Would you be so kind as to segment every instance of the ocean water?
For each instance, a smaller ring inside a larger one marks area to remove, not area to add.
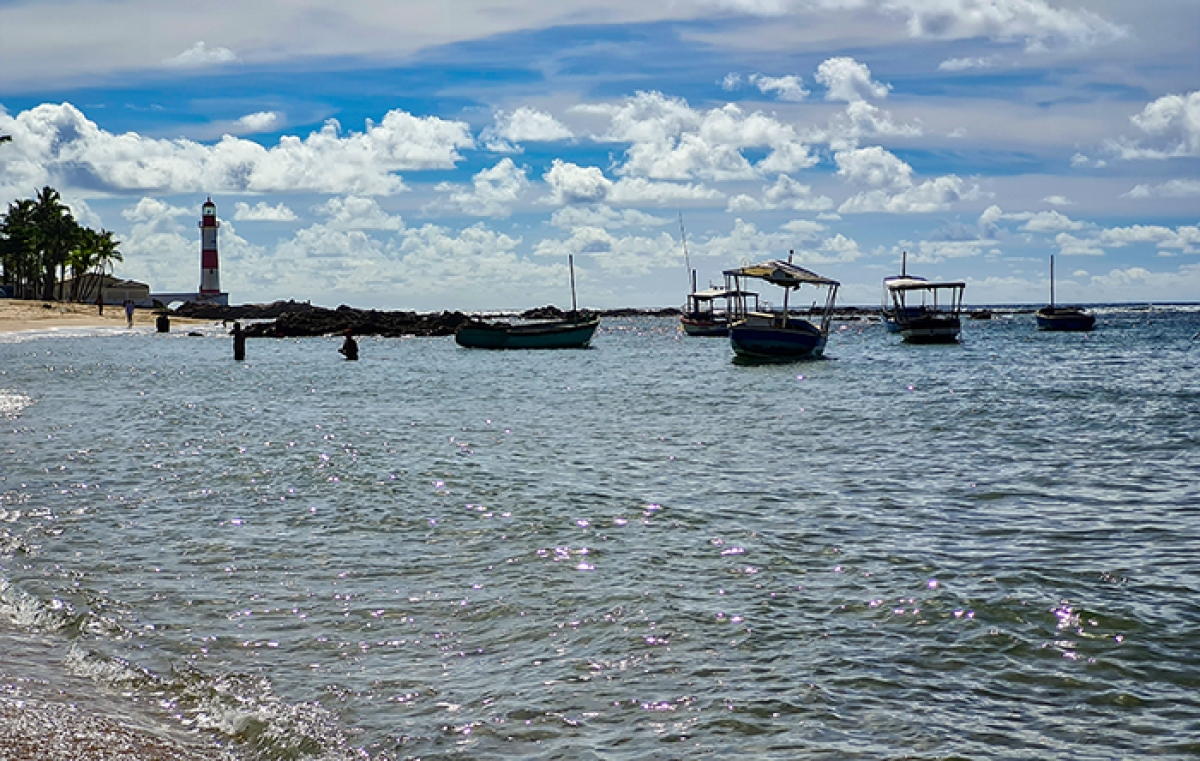
[[[0,337],[0,668],[100,712],[234,759],[466,758],[693,759],[1196,758],[1200,738],[1200,308],[1101,309],[1094,334],[1037,333],[1030,313],[966,322],[960,346],[906,346],[875,322],[838,323],[822,362],[737,366],[726,340],[684,338],[670,318],[606,319],[589,351],[491,352],[458,348],[450,338],[361,339],[361,362],[342,362],[337,339],[250,340],[245,363],[232,362],[230,339],[216,326],[196,336],[142,332],[19,334]]]

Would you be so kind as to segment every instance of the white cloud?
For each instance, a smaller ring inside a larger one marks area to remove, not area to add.
[[[989,240],[945,240],[941,241],[924,240],[914,243],[905,240],[891,252],[898,256],[903,249],[910,252],[909,260],[914,263],[921,264],[936,264],[952,259],[956,259],[978,257],[984,253],[984,248],[992,244]]]
[[[953,58],[944,60],[938,65],[938,69],[942,71],[949,71],[953,72],[974,69],[982,69],[994,67],[997,63],[996,57],[969,57],[967,58]]]
[[[823,195],[814,195],[810,186],[804,185],[785,175],[780,175],[774,184],[763,187],[761,197],[757,198],[743,194],[730,199],[726,208],[732,212],[784,209],[796,211],[821,211],[833,208],[833,200]]]
[[[1124,29],[1089,11],[1081,9],[1055,8],[1044,0],[883,0],[882,9],[908,16],[908,31],[912,36],[939,39],[967,39],[983,37],[1004,41],[1024,40],[1028,50],[1038,50],[1061,44],[1077,48],[1112,42],[1127,35]]]
[[[1120,139],[1110,142],[1109,147],[1122,159],[1158,159],[1200,156],[1200,91],[1194,91],[1185,95],[1169,95],[1158,98],[1145,106],[1142,112],[1131,117],[1131,121],[1147,136],[1143,139],[1134,140]]]
[[[918,184],[912,180],[913,168],[880,146],[835,152],[835,160],[839,168],[837,174],[852,183],[870,188],[847,199],[838,209],[839,213],[926,213],[943,209],[955,201],[973,198],[978,195],[978,188],[967,184],[954,174],[937,177]]]
[[[342,198],[332,198],[313,208],[313,212],[329,219],[323,226],[331,230],[405,230],[405,224],[399,215],[390,215],[382,209],[374,198],[349,196]]]
[[[272,206],[260,201],[253,207],[244,202],[236,202],[235,207],[234,219],[240,221],[255,221],[288,222],[297,220],[295,213],[282,202]]]
[[[1200,196],[1200,180],[1176,179],[1157,185],[1139,184],[1129,191],[1125,196],[1135,198],[1166,197],[1183,197]]]
[[[623,163],[615,169],[619,175],[657,180],[679,180],[700,179],[718,181],[755,178],[763,171],[793,171],[816,163],[793,127],[761,112],[747,113],[734,104],[705,111],[693,110],[683,99],[667,97],[657,92],[641,92],[614,104],[584,105],[574,109],[581,113],[605,116],[609,122],[608,129],[596,138],[602,141],[630,144]],[[752,165],[742,152],[747,149],[765,149],[769,151],[760,168]]]
[[[872,81],[870,68],[850,57],[836,57],[828,59],[820,64],[815,76],[816,81],[827,88],[826,100],[843,100],[849,102],[859,101],[871,98],[886,98],[891,86]]]
[[[449,202],[468,214],[492,217],[508,217],[511,213],[511,207],[519,201],[522,195],[530,186],[525,169],[517,167],[510,158],[504,158],[492,168],[482,170],[474,175],[472,187],[468,190],[448,183],[438,184],[438,190],[449,193]]]
[[[159,199],[148,197],[142,197],[136,204],[121,211],[121,216],[132,222],[139,223],[157,222],[183,216],[194,215],[199,219],[200,209],[193,210],[171,205]],[[172,221],[173,229],[182,229]]]
[[[619,180],[613,185],[609,198],[612,203],[620,205],[634,205],[646,203],[660,206],[677,202],[718,200],[725,197],[719,190],[695,183],[654,182],[640,177],[627,177]]]
[[[1142,243],[1153,243],[1159,250],[1176,249],[1181,253],[1196,253],[1200,248],[1200,229],[1196,226],[1181,226],[1173,229],[1168,227],[1156,225],[1133,225],[1135,226],[1108,228],[1102,231],[1099,236],[1099,240],[1102,245],[1117,248]]]
[[[1060,212],[1054,211],[1043,211],[1031,214],[1022,229],[1031,232],[1044,232],[1077,231],[1090,226],[1085,223],[1071,220]]]
[[[1043,198],[1043,202],[1056,206],[1067,206],[1074,205],[1074,202],[1070,200],[1066,197],[1061,195],[1051,195]]]
[[[640,203],[663,204],[680,201],[718,199],[724,197],[722,193],[699,184],[687,183],[656,182],[640,177],[623,178],[615,183],[607,178],[598,167],[584,167],[556,158],[543,178],[552,192],[547,201],[557,205],[611,203],[621,205],[636,205]]]
[[[131,132],[116,134],[102,130],[72,105],[42,104],[12,118],[0,111],[0,128],[22,147],[19,153],[0,152],[0,182],[9,187],[52,185],[78,185],[109,192],[145,191],[162,194],[201,192],[315,192],[384,195],[401,192],[405,187],[396,171],[453,168],[461,158],[457,150],[474,146],[467,124],[430,117],[419,118],[397,109],[387,113],[381,123],[367,122],[365,131],[344,133],[333,120],[304,138],[285,134],[273,148],[227,135],[213,146],[182,139],[168,140],[150,138]]]
[[[613,185],[612,181],[605,177],[602,171],[596,167],[584,167],[558,159],[554,159],[551,168],[542,176],[552,192],[551,202],[558,205],[603,203],[607,200]]]
[[[749,81],[763,93],[776,93],[779,99],[785,101],[799,102],[805,99],[810,92],[804,88],[801,77],[794,75],[789,75],[781,77],[771,77],[757,73],[750,76]]]
[[[192,48],[164,62],[167,66],[183,68],[197,68],[237,61],[239,57],[232,51],[223,47],[207,48],[205,41],[198,41]]]
[[[682,248],[678,240],[663,232],[653,237],[633,235],[615,235],[602,227],[581,226],[572,228],[570,236],[565,239],[545,238],[534,247],[535,256],[564,260],[571,254],[579,261],[585,258],[594,262],[602,271],[625,276],[647,276],[657,269],[680,266],[682,258]]]
[[[856,101],[847,104],[845,111],[833,117],[823,137],[833,151],[842,151],[855,148],[861,140],[888,137],[916,138],[922,135],[922,128],[916,124],[898,124],[894,122],[890,113],[864,101]]]
[[[1098,245],[1095,239],[1081,239],[1063,231],[1054,237],[1054,242],[1059,248],[1059,253],[1066,256],[1104,256],[1104,249]]]
[[[595,227],[610,229],[655,227],[671,224],[673,220],[658,217],[633,209],[615,210],[605,204],[592,207],[566,206],[556,210],[551,217],[550,224],[558,228],[569,229],[580,227]]]
[[[853,261],[860,256],[857,243],[840,234],[829,237],[816,246],[803,245],[816,239],[813,228],[806,225],[792,228],[782,227],[777,232],[762,232],[753,224],[739,218],[734,221],[734,229],[727,235],[716,235],[703,239],[689,238],[689,248],[694,249],[693,255],[730,263],[752,262],[770,258],[786,259],[789,251],[794,253],[794,260],[797,264],[810,265]]]
[[[255,133],[271,131],[277,127],[281,120],[280,115],[275,112],[266,111],[249,114],[242,117],[237,120],[237,124],[240,133]]]
[[[731,72],[726,75],[720,82],[721,88],[727,91],[732,91],[741,86],[742,78],[740,74]]]
[[[570,129],[552,115],[523,105],[511,112],[498,111],[494,118],[494,124],[481,134],[481,138],[489,150],[500,152],[520,152],[511,144],[525,142],[550,142],[570,139],[574,137]]]

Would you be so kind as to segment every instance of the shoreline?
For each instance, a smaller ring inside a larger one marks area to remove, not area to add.
[[[126,320],[123,308],[119,305],[106,305],[103,315],[99,314],[96,305],[76,303],[34,300],[0,299],[0,334],[68,328],[126,328]],[[134,311],[134,328],[155,328],[156,314],[151,310],[142,308]],[[171,322],[179,325],[209,324],[210,320],[181,317],[171,314]]]

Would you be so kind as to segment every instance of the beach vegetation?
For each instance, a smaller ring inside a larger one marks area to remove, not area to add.
[[[0,216],[0,282],[18,298],[37,298],[53,300],[57,292],[61,298],[73,301],[91,301],[97,294],[90,292],[100,287],[104,275],[115,262],[124,261],[113,233],[106,230],[96,231],[79,224],[54,187],[46,186],[29,199],[20,199],[10,203],[7,212]],[[73,287],[65,294],[59,286],[70,273]],[[90,273],[100,277],[85,278]]]

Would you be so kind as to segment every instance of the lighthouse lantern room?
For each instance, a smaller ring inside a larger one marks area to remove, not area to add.
[[[217,235],[219,224],[216,217],[216,207],[210,196],[202,207],[202,218],[199,224],[201,232],[201,277],[199,291],[201,298],[208,297],[215,297],[220,295]]]

